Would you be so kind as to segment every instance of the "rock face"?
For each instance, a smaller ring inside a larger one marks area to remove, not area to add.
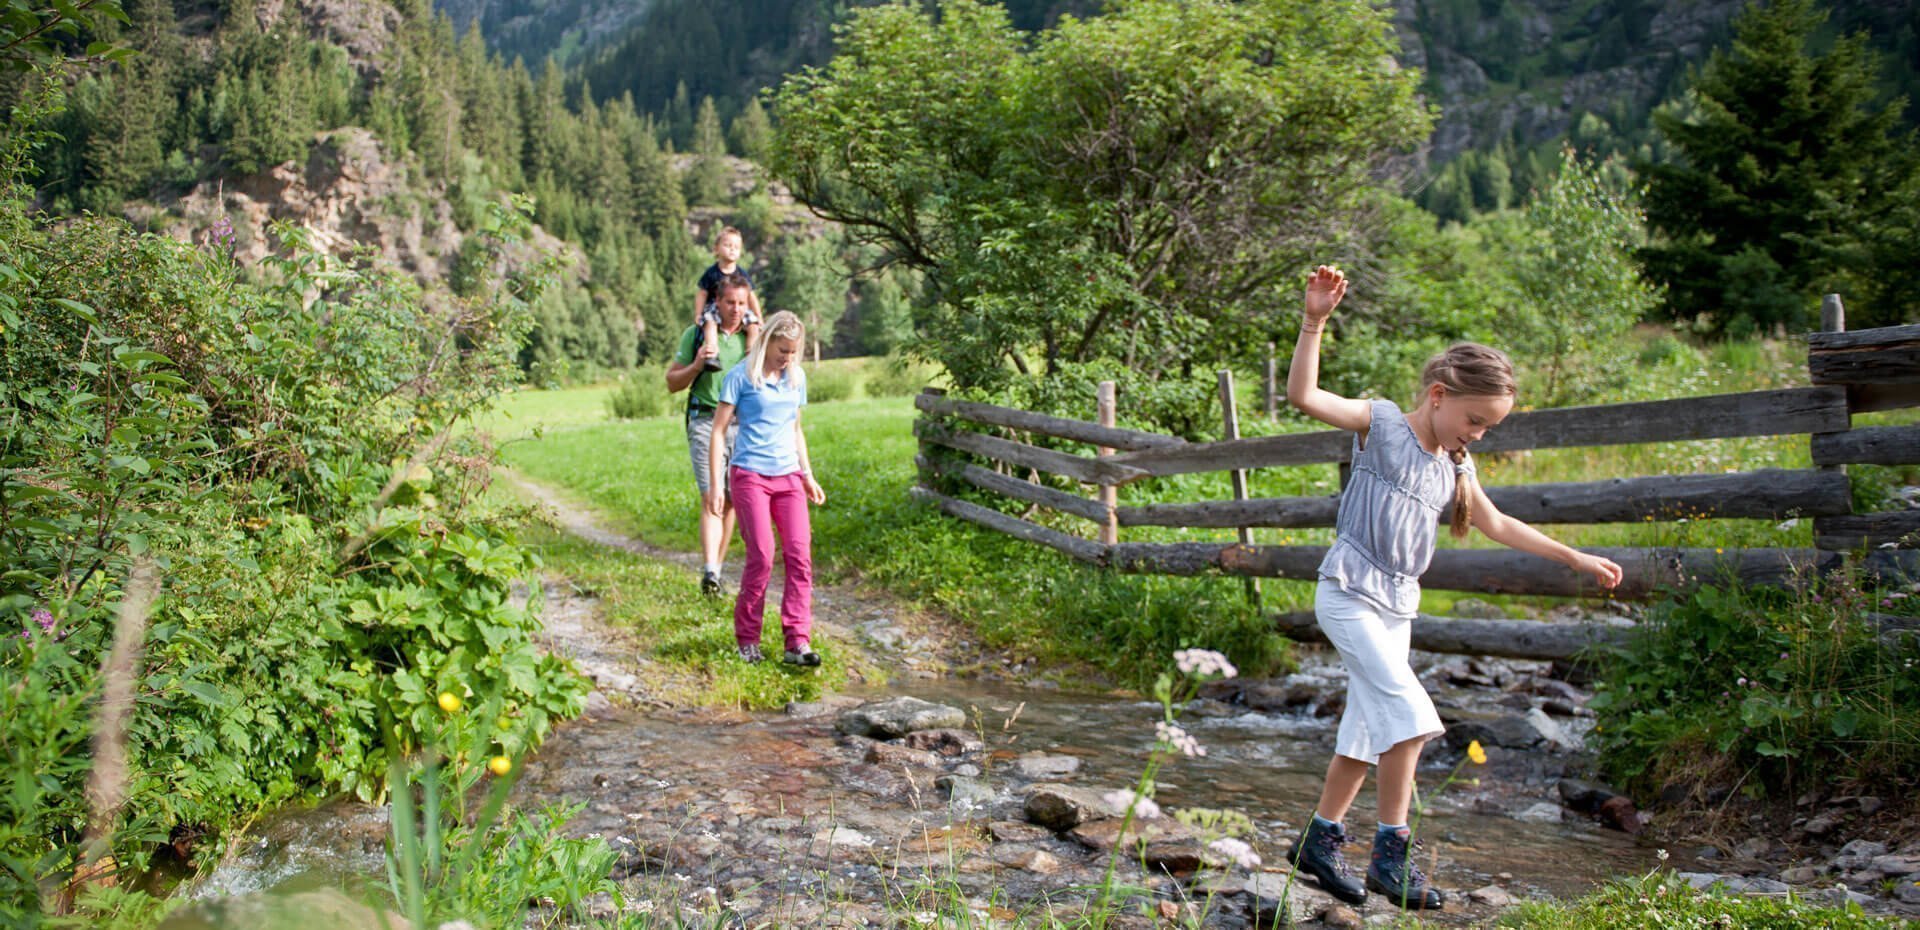
[[[135,225],[185,241],[212,243],[223,220],[232,228],[230,249],[240,264],[254,265],[283,247],[271,227],[281,222],[304,235],[312,247],[343,260],[362,248],[373,252],[374,261],[409,273],[430,290],[448,279],[466,236],[455,223],[443,183],[427,181],[391,155],[368,129],[350,127],[319,133],[306,163],[286,162],[252,175],[200,184],[178,199],[161,203],[129,202],[125,212]],[[509,262],[525,262],[538,251],[577,258],[576,249],[536,227],[529,239],[509,250]],[[572,268],[585,268],[584,262],[572,261]]]

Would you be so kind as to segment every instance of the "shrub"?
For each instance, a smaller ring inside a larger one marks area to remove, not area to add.
[[[1652,609],[1636,636],[1615,652],[1592,705],[1598,716],[1595,737],[1607,773],[1644,797],[1675,781],[1740,783],[1755,792],[1793,792],[1795,784],[1822,783],[1826,779],[1875,779],[1894,785],[1920,778],[1920,646],[1912,636],[1882,641],[1867,615],[1908,605],[1906,592],[1872,592],[1845,580],[1816,583],[1801,591],[1707,586]]]
[[[671,406],[671,396],[658,370],[642,369],[630,373],[617,389],[608,395],[606,403],[611,417],[620,420],[643,419],[658,416],[668,412]]]
[[[931,363],[916,361],[903,356],[890,356],[869,362],[867,379],[863,388],[867,395],[874,398],[914,395],[939,380],[939,368]]]
[[[813,366],[806,369],[807,389],[807,398],[810,403],[830,402],[850,399],[854,395],[859,373],[853,368],[843,365],[826,364]]]

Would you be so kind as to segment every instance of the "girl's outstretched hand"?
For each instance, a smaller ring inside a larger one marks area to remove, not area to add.
[[[1603,588],[1613,589],[1623,580],[1624,574],[1623,570],[1617,563],[1605,558],[1581,553],[1573,567],[1577,570],[1593,575]]]
[[[1320,265],[1309,277],[1305,297],[1304,312],[1309,323],[1323,322],[1344,297],[1348,283],[1343,272],[1332,266]]]

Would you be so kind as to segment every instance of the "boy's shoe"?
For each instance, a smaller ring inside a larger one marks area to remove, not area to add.
[[[1365,902],[1367,895],[1366,887],[1345,863],[1341,849],[1347,838],[1342,825],[1334,824],[1330,827],[1320,827],[1317,822],[1310,820],[1307,828],[1289,849],[1285,857],[1300,871],[1315,878],[1323,889],[1337,898],[1350,904],[1359,905]]]
[[[786,664],[805,667],[818,667],[821,663],[821,657],[809,648],[803,646],[800,650],[789,649],[785,651],[783,660]]]
[[[720,360],[716,357],[709,357],[704,364],[705,371],[718,371],[722,370],[723,366]]]
[[[764,661],[764,655],[759,645],[738,645],[738,654],[741,659],[748,664],[757,664]]]
[[[1427,878],[1415,863],[1409,833],[1404,830],[1387,833],[1376,833],[1371,862],[1366,874],[1366,887],[1406,909],[1439,909],[1444,905],[1441,892],[1429,885]]]
[[[701,582],[701,591],[703,595],[710,597],[719,597],[723,592],[723,584],[720,574],[716,571],[703,571]]]

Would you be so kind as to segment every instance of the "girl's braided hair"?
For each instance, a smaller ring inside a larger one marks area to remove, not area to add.
[[[1437,383],[1449,392],[1467,396],[1517,396],[1517,386],[1511,361],[1506,354],[1496,349],[1476,343],[1458,343],[1431,358],[1424,367],[1421,378],[1421,391],[1423,396]],[[1448,453],[1456,465],[1455,503],[1451,521],[1451,533],[1456,539],[1467,536],[1471,518],[1472,478],[1465,466],[1465,450],[1453,450]]]

